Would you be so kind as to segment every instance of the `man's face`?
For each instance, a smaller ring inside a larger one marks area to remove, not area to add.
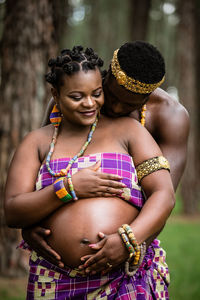
[[[109,70],[104,82],[103,88],[105,97],[104,110],[106,114],[107,115],[111,117],[117,117],[129,115],[132,111],[136,110],[141,109],[148,99],[148,96],[133,93],[122,86],[118,84],[115,78],[112,74],[110,70]]]

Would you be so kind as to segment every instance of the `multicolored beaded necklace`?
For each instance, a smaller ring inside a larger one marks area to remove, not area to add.
[[[55,126],[54,132],[50,146],[50,149],[47,155],[46,162],[46,166],[48,171],[52,176],[57,177],[66,176],[71,195],[72,195],[73,199],[76,200],[78,199],[75,193],[72,182],[71,175],[69,171],[72,165],[79,157],[83,155],[88,146],[92,139],[92,136],[96,128],[98,120],[98,117],[92,125],[86,141],[79,152],[70,160],[66,168],[67,169],[63,169],[59,172],[55,172],[51,169],[50,164],[50,160],[54,150],[57,139],[60,124],[62,119],[59,112],[55,106],[54,107],[50,116],[50,119],[51,123]],[[53,117],[51,117],[52,114]]]
[[[74,200],[78,199],[74,190],[70,172],[69,171],[72,165],[79,157],[83,155],[89,144],[91,142],[92,136],[96,128],[98,122],[98,118],[96,118],[95,122],[92,124],[90,132],[89,132],[87,140],[80,150],[69,162],[66,168],[61,170],[60,172],[55,172],[51,169],[50,164],[51,157],[54,151],[55,145],[56,143],[59,130],[59,126],[61,122],[62,118],[58,109],[56,105],[55,105],[50,115],[50,119],[51,123],[55,126],[54,132],[50,146],[50,149],[47,155],[46,162],[46,166],[48,171],[52,176],[57,177],[66,176],[70,191],[72,196]],[[141,111],[141,119],[140,121],[142,126],[145,126],[145,118],[146,104],[144,104]]]
[[[140,121],[142,126],[145,126],[145,114],[147,107],[146,109],[146,105],[145,103],[142,107],[141,114],[141,120]]]

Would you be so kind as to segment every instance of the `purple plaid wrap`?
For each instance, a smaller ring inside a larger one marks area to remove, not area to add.
[[[27,300],[36,299],[60,299],[77,299],[90,300],[95,299],[120,300],[126,300],[135,299],[142,300],[169,299],[167,287],[169,283],[169,274],[167,265],[165,261],[165,252],[159,245],[159,240],[154,240],[147,250],[143,261],[141,265],[134,276],[129,276],[125,273],[123,265],[105,275],[97,274],[98,275],[83,276],[79,270],[67,268],[61,269],[42,258],[37,256],[36,252],[32,251],[30,259],[30,271],[27,292]],[[121,196],[123,200],[127,201],[139,209],[143,206],[144,202],[141,190],[138,184],[135,168],[131,157],[127,154],[113,153],[97,153],[79,158],[72,166],[72,174],[83,168],[88,167],[101,160],[101,172],[117,174],[123,177],[122,181],[127,187]],[[41,189],[53,183],[56,179],[49,174],[45,165],[41,165],[36,185],[37,190]],[[50,164],[51,168],[56,172],[66,167],[70,159],[65,158],[51,160]]]
[[[122,176],[123,179],[121,181],[128,187],[123,188],[123,192],[120,197],[124,200],[129,202],[138,209],[141,209],[144,203],[144,198],[142,193],[141,188],[138,184],[137,176],[134,164],[131,156],[127,154],[117,153],[99,153],[86,156],[79,157],[73,164],[70,170],[72,175],[78,171],[84,168],[94,165],[97,161],[101,160],[101,165],[98,171],[102,172]],[[47,165],[43,164],[40,169],[38,178],[36,184],[36,189],[39,190],[47,186],[52,184],[57,178],[52,176],[48,171],[46,166]],[[57,172],[67,167],[70,158],[58,158],[50,161],[50,166],[53,171]]]

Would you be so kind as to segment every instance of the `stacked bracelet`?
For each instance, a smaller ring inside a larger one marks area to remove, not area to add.
[[[128,259],[125,264],[125,270],[126,274],[130,275],[130,276],[134,275],[137,270],[142,262],[146,252],[146,244],[145,242],[140,245],[138,243],[135,237],[131,228],[128,224],[123,224],[118,230],[118,232],[121,238],[130,254]],[[130,271],[129,269],[130,265],[132,270]]]
[[[126,261],[125,264],[125,273],[130,276],[132,276],[136,273],[142,262],[146,253],[146,243],[144,242],[139,246],[140,248],[140,258],[138,264],[139,265],[131,266],[130,265],[129,261]]]
[[[72,197],[67,191],[64,184],[65,177],[61,177],[57,179],[54,183],[54,190],[58,198],[62,201],[66,203],[72,200]]]
[[[130,262],[134,258],[136,253],[135,252],[134,248],[131,244],[127,235],[123,227],[120,227],[118,230],[118,232],[127,249],[129,253],[129,257],[128,261]]]
[[[128,236],[128,238],[130,242],[134,248],[135,252],[135,256],[134,258],[133,265],[137,265],[139,261],[140,257],[140,248],[138,243],[131,228],[128,224],[124,224],[123,226],[122,224],[122,228],[126,231],[126,233]]]

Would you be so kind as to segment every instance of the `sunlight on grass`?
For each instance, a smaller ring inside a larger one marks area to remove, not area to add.
[[[167,262],[169,266],[171,278],[170,290],[170,299],[177,300],[185,300],[200,299],[200,283],[199,285],[200,271],[199,257],[200,249],[200,241],[199,236],[200,222],[190,223],[186,221],[179,222],[174,220],[172,221],[169,219],[168,223],[162,233],[160,234],[159,239],[162,241],[161,246],[166,250],[167,254]]]

